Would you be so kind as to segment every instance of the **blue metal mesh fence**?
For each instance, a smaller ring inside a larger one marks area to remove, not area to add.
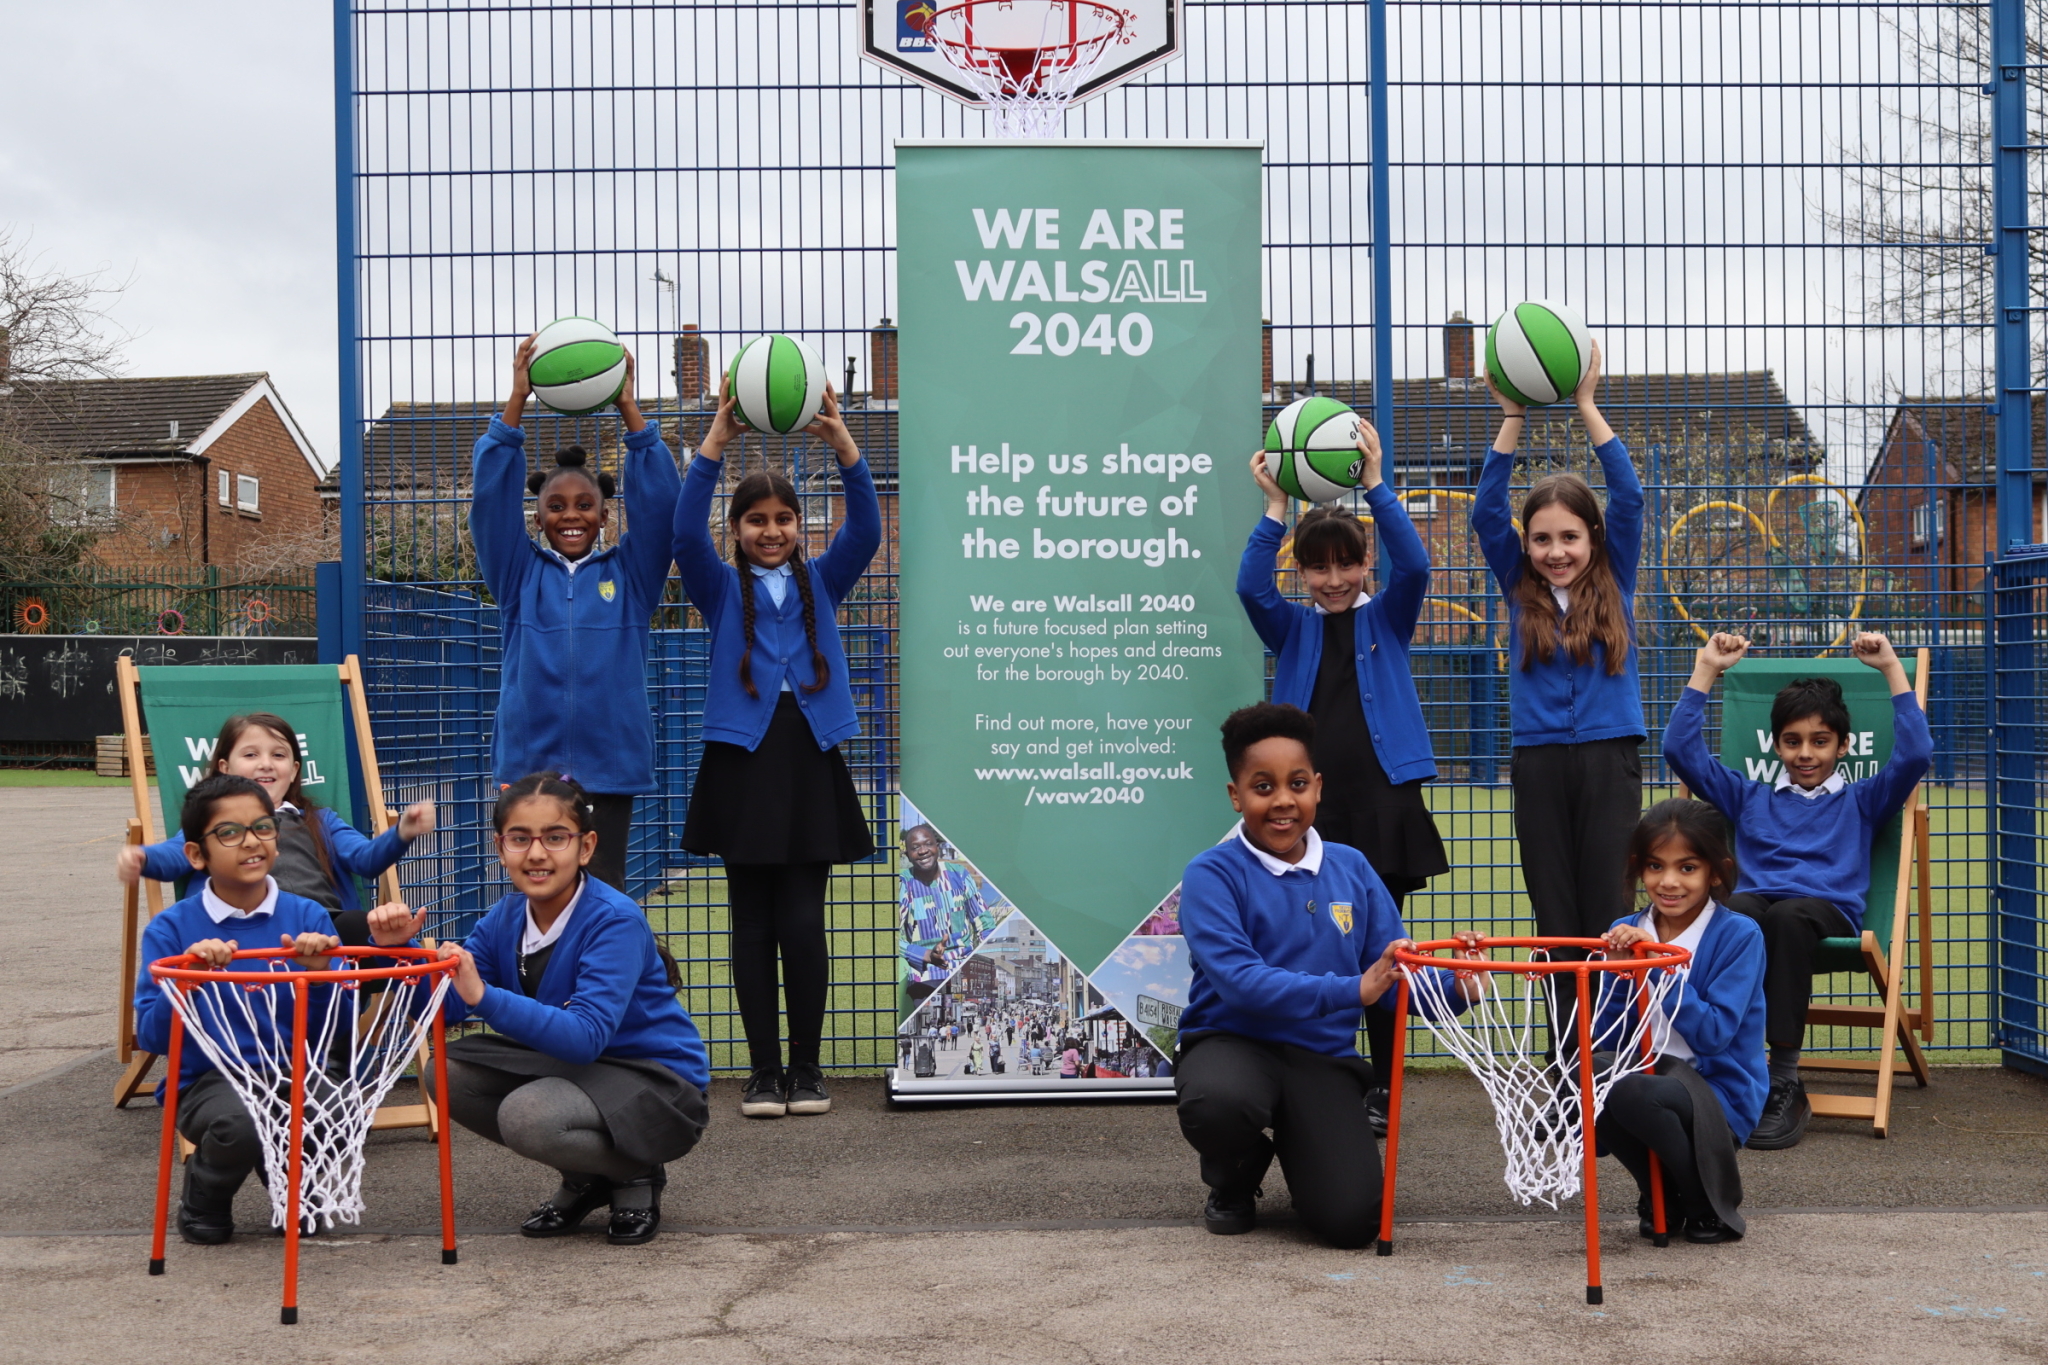
[[[1067,137],[1261,138],[1267,166],[1266,288],[1274,359],[1265,412],[1244,414],[1247,447],[1271,410],[1314,385],[1376,415],[1438,569],[1415,657],[1443,776],[1430,793],[1455,869],[1407,902],[1415,933],[1525,925],[1509,806],[1503,611],[1466,526],[1472,486],[1498,416],[1476,374],[1472,325],[1521,298],[1564,297],[1582,308],[1606,347],[1605,411],[1631,447],[1650,502],[1638,613],[1652,800],[1669,784],[1654,743],[1704,630],[1739,627],[1779,654],[1835,653],[1857,628],[1932,650],[1937,767],[1931,778],[1938,1049],[1966,1055],[2014,1043],[2014,943],[2039,909],[2001,888],[2002,987],[1993,992],[1986,688],[2000,678],[1986,653],[1985,554],[1997,549],[1992,353],[2010,319],[1990,292],[1989,5],[1878,3],[1384,3],[1385,121],[1373,128],[1374,5],[1364,0],[1189,1],[1182,58],[1070,112]],[[445,803],[436,850],[403,867],[410,889],[452,929],[502,892],[485,840],[497,646],[467,539],[468,460],[518,338],[547,318],[576,312],[609,319],[640,355],[643,404],[674,444],[693,444],[718,367],[746,336],[773,329],[805,335],[846,374],[851,422],[882,483],[889,537],[844,620],[865,732],[848,753],[886,853],[834,877],[828,1063],[879,1065],[895,1022],[895,611],[892,152],[895,137],[983,136],[983,116],[857,61],[852,11],[819,3],[356,6],[337,19],[350,39],[344,300],[353,324],[352,431],[360,442],[361,636],[389,781]],[[653,679],[661,794],[641,801],[630,865],[634,887],[690,977],[685,1001],[715,1041],[714,1064],[736,1066],[720,871],[677,850],[706,678],[702,625],[679,603],[656,620]],[[836,486],[821,448],[752,439],[738,458],[790,471],[820,538],[836,519]],[[1562,412],[1531,421],[1516,489],[1552,469],[1599,476],[1580,429]],[[616,425],[589,418],[529,420],[535,450],[578,440],[614,462]]]

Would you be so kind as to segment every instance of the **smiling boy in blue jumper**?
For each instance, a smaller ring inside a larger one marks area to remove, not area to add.
[[[1201,1156],[1201,1177],[1210,1190],[1204,1216],[1210,1232],[1234,1235],[1254,1228],[1260,1181],[1277,1154],[1297,1212],[1315,1234],[1338,1247],[1363,1247],[1376,1235],[1381,1199],[1381,1166],[1364,1101],[1374,1076],[1355,1046],[1363,1010],[1381,1002],[1397,979],[1393,948],[1407,941],[1393,900],[1362,853],[1321,839],[1313,828],[1322,783],[1312,761],[1315,721],[1297,707],[1262,703],[1232,712],[1222,727],[1231,801],[1243,821],[1226,840],[1196,856],[1184,874],[1179,911],[1193,966],[1188,1006],[1181,1019],[1176,1085],[1181,1132]]]
[[[1859,934],[1863,925],[1873,836],[1904,804],[1932,762],[1929,723],[1887,637],[1865,632],[1852,645],[1852,656],[1885,676],[1894,709],[1894,745],[1890,759],[1875,775],[1851,784],[1836,770],[1851,738],[1851,719],[1839,684],[1824,678],[1795,680],[1774,698],[1770,728],[1782,769],[1774,782],[1748,779],[1715,760],[1703,737],[1706,700],[1717,678],[1745,655],[1751,642],[1740,635],[1716,634],[1699,650],[1693,673],[1670,717],[1663,752],[1671,768],[1695,793],[1719,809],[1735,829],[1740,874],[1737,892],[1723,904],[1760,922],[1766,939],[1766,1039],[1770,1047],[1770,1085],[1763,1112],[1746,1145],[1764,1150],[1788,1148],[1800,1141],[1812,1113],[1799,1073],[1815,950],[1823,939]]]

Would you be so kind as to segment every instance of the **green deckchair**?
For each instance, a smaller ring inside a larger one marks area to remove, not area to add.
[[[1817,1003],[1809,1010],[1809,1025],[1877,1029],[1876,1059],[1843,1059],[1809,1053],[1802,1059],[1802,1070],[1875,1074],[1874,1095],[1809,1094],[1815,1115],[1870,1119],[1875,1137],[1887,1136],[1897,1053],[1903,1047],[1908,1068],[1922,1088],[1930,1083],[1929,1068],[1920,1042],[1933,1042],[1932,939],[1927,815],[1917,787],[1901,811],[1874,837],[1864,927],[1859,936],[1825,939],[1816,953],[1815,974],[1864,973],[1878,995],[1872,1004]],[[1720,759],[1726,765],[1755,779],[1774,780],[1776,760],[1770,736],[1769,712],[1774,695],[1795,677],[1829,677],[1841,684],[1858,740],[1843,766],[1851,780],[1874,773],[1890,756],[1893,737],[1889,690],[1880,673],[1851,659],[1749,659],[1724,674]],[[1904,999],[1909,900],[1917,880],[1919,981],[1917,1005],[1909,1007]],[[1927,703],[1929,651],[1922,649],[1903,661],[1923,709]]]
[[[141,719],[147,712],[164,830],[176,831],[186,790],[209,771],[212,744],[228,717],[258,709],[278,713],[298,727],[306,761],[301,778],[311,797],[352,821],[347,732],[352,724],[373,835],[390,827],[358,659],[352,654],[341,665],[203,666],[138,667],[125,655],[116,661],[116,687],[123,715],[125,749],[136,811],[128,821],[126,843],[139,847],[156,840]],[[121,1108],[139,1092],[157,1056],[139,1049],[135,1041],[132,992],[141,967],[142,901],[146,897],[150,917],[164,909],[161,884],[145,878],[141,886],[124,888],[121,971],[116,1046],[125,1068],[115,1088],[114,1105]],[[435,1116],[422,1082],[421,1104],[382,1107],[373,1123],[374,1128],[434,1126]],[[378,878],[377,899],[387,901],[402,898],[395,868]]]

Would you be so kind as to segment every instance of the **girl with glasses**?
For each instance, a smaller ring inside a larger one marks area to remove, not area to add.
[[[707,1121],[708,1056],[697,1030],[675,995],[679,977],[636,902],[588,872],[598,841],[590,798],[577,783],[548,772],[522,778],[502,791],[493,815],[499,857],[514,890],[488,911],[461,946],[443,945],[442,957],[461,959],[446,1020],[481,1019],[493,1032],[456,1039],[448,1045],[448,1112],[460,1125],[560,1173],[558,1189],[521,1225],[523,1235],[540,1238],[573,1234],[596,1209],[610,1207],[607,1241],[618,1246],[645,1243],[658,1231],[665,1165],[692,1150]]]

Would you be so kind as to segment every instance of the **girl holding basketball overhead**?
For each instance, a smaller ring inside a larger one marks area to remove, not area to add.
[[[369,917],[360,900],[356,879],[376,879],[401,860],[411,842],[434,830],[436,814],[432,800],[409,805],[394,825],[376,838],[367,838],[331,809],[315,803],[303,789],[303,760],[295,729],[286,719],[265,711],[229,717],[212,750],[212,772],[252,779],[270,797],[278,827],[273,875],[281,890],[318,903],[327,910],[343,945],[369,945]],[[117,854],[117,875],[130,886],[143,877],[165,882],[189,877],[188,895],[198,895],[207,879],[187,861],[185,836],[179,834],[148,847],[127,846]]]
[[[493,774],[501,786],[535,771],[557,771],[577,780],[589,794],[597,846],[590,873],[622,892],[634,797],[655,790],[651,704],[645,694],[651,614],[661,599],[670,565],[668,531],[681,485],[674,456],[637,406],[632,355],[616,405],[625,427],[624,485],[629,531],[606,544],[614,480],[575,445],[555,453],[553,467],[529,475],[521,423],[532,388],[528,370],[536,344],[529,336],[514,353],[511,394],[476,445],[470,522],[481,575],[498,606],[502,625],[501,693],[492,736]],[[535,495],[532,538],[523,513],[526,494]]]
[[[1684,988],[1668,996],[1669,1017],[1651,1020],[1658,1059],[1653,1073],[1634,1074],[1615,1083],[1595,1128],[1601,1153],[1616,1156],[1638,1180],[1642,1235],[1652,1236],[1649,1153],[1659,1157],[1669,1209],[1675,1209],[1691,1243],[1736,1241],[1746,1229],[1737,1208],[1743,1196],[1734,1152],[1756,1127],[1769,1086],[1765,1053],[1764,938],[1754,919],[1726,911],[1715,899],[1732,893],[1738,876],[1727,827],[1719,813],[1703,802],[1675,798],[1655,805],[1636,825],[1627,850],[1628,883],[1640,885],[1649,904],[1643,913],[1624,916],[1604,934],[1610,949],[1619,954],[1636,942],[1663,942],[1686,948],[1693,954]],[[1630,1009],[1625,993],[1617,993],[1607,1009]]]
[[[1381,478],[1381,442],[1372,425],[1360,421],[1361,482],[1391,572],[1378,595],[1365,592],[1369,545],[1361,520],[1343,507],[1319,507],[1301,518],[1294,529],[1293,553],[1312,598],[1308,606],[1286,602],[1274,583],[1275,558],[1285,532],[1288,498],[1267,470],[1264,452],[1253,456],[1251,471],[1265,497],[1265,512],[1246,545],[1236,589],[1257,632],[1277,656],[1272,701],[1300,708],[1315,719],[1314,761],[1324,785],[1314,824],[1322,839],[1352,846],[1365,855],[1400,911],[1406,895],[1448,869],[1444,846],[1420,790],[1436,773],[1429,735],[1409,665],[1409,646],[1428,587],[1431,566],[1426,548],[1392,488]],[[1392,1063],[1395,1022],[1390,998],[1364,1012],[1376,1082],[1366,1101],[1377,1130],[1385,1131],[1385,1081]]]
[[[1522,502],[1519,533],[1513,521],[1507,492],[1527,409],[1487,380],[1505,415],[1475,490],[1470,522],[1508,608],[1514,817],[1526,887],[1540,936],[1596,937],[1626,909],[1623,870],[1631,831],[1641,811],[1640,745],[1647,734],[1640,699],[1633,606],[1643,526],[1644,495],[1628,451],[1596,406],[1603,357],[1597,342],[1573,398],[1607,480],[1608,503],[1604,511],[1589,485],[1574,473],[1539,478]],[[1562,1008],[1553,1013],[1553,1034],[1570,1036]]]
[[[838,745],[860,732],[835,613],[881,544],[881,515],[872,477],[827,387],[819,416],[804,431],[823,440],[836,458],[845,495],[845,521],[822,556],[807,559],[802,508],[790,479],[765,467],[741,477],[730,493],[727,521],[733,561],[723,560],[709,530],[712,504],[724,471],[723,452],[738,431],[729,380],[703,443],[687,471],[674,522],[674,555],[689,601],[703,614],[713,640],[703,724],[704,754],[686,816],[683,847],[724,862],[731,922],[731,971],[751,1059],[741,1113],[762,1118],[829,1111],[819,1060],[830,965],[823,910],[833,864],[862,860],[875,850],[869,823]],[[778,954],[788,1017],[789,1069],[784,1072],[777,1014]]]

